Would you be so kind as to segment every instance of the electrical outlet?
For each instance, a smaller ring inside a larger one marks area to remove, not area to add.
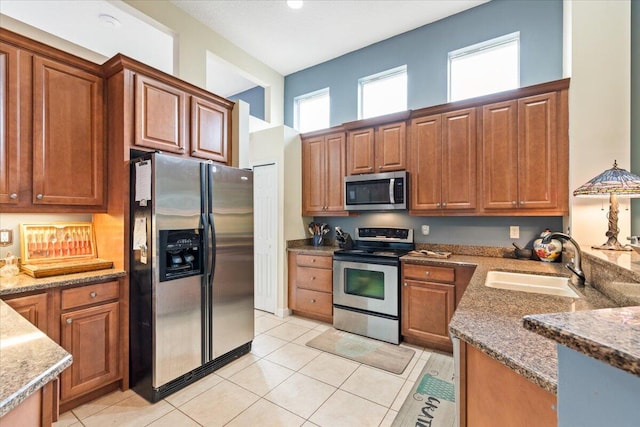
[[[422,234],[426,236],[427,235],[429,235],[430,229],[429,225],[422,225],[421,228]]]
[[[510,234],[510,238],[514,239],[518,239],[519,237],[519,226],[510,226],[509,232]]]

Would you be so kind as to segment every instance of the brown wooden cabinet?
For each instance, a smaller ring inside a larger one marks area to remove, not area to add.
[[[103,82],[102,78],[71,66],[36,56],[33,63],[33,204],[101,206],[105,203],[105,157],[106,149],[103,126],[104,115]]]
[[[48,293],[40,293],[26,296],[19,296],[4,300],[9,306],[46,334],[48,334]]]
[[[555,92],[542,94],[483,106],[480,136],[481,143],[480,168],[482,172],[482,210],[526,214],[538,212],[560,213],[565,211],[565,191],[558,183],[559,179],[566,175],[567,164],[561,164],[563,157],[562,145],[558,141],[564,137],[560,130],[564,115],[561,100],[562,95]]]
[[[120,346],[119,285],[117,281],[61,290],[60,336],[60,345],[73,355],[73,365],[61,373],[61,404],[115,382],[121,377],[120,364],[121,350]]]
[[[302,216],[345,216],[349,214],[344,209],[344,188],[343,179],[345,175],[345,135],[343,131],[329,134],[307,137],[302,140]]]
[[[406,169],[406,122],[389,123],[379,126],[349,131],[347,146],[347,174],[351,175],[397,171]]]
[[[0,101],[3,111],[0,150],[0,207],[3,212],[97,212],[106,210],[106,147],[104,131],[104,97],[102,73],[99,66],[4,30],[0,28]]]
[[[185,153],[187,144],[187,103],[188,95],[180,89],[139,73],[134,73],[134,97],[135,103],[134,124],[135,134],[134,145],[146,148],[180,154]]]
[[[19,53],[17,48],[4,43],[0,43],[0,87],[2,91],[0,98],[0,108],[2,112],[0,135],[0,204],[16,205],[19,201],[19,191],[21,164],[20,160],[19,111],[20,104],[19,91],[20,78],[19,73]]]
[[[532,427],[557,426],[557,399],[555,395],[543,389],[466,342],[460,341],[460,408],[459,420],[462,427],[515,426]]]
[[[308,254],[289,252],[288,258],[289,302],[289,308],[296,314],[332,323],[333,309],[332,303],[333,285],[332,254]]]
[[[451,352],[452,344],[448,330],[448,326],[456,306],[465,290],[474,271],[474,267],[418,264],[402,262],[402,292],[401,333],[404,339],[409,342]]]
[[[228,109],[221,106],[202,97],[191,96],[191,156],[228,164],[232,163],[229,154],[230,140],[229,135],[231,127],[231,115]]]
[[[409,147],[410,158],[409,165],[411,194],[410,201],[410,209],[411,213],[430,214],[442,214],[449,211],[464,210],[472,213],[476,207],[476,110],[471,108],[441,114],[416,118],[411,121],[411,133]]]

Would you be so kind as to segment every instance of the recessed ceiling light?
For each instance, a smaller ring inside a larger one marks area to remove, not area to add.
[[[299,9],[303,7],[303,0],[287,0],[286,2],[289,8],[294,9]]]
[[[107,14],[100,14],[98,18],[103,25],[109,26],[115,28],[121,26],[121,22],[116,18],[111,15]]]

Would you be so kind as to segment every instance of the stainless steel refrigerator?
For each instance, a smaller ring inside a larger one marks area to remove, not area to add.
[[[133,389],[151,402],[155,402],[249,352],[254,335],[253,218],[253,172],[244,170],[152,152],[131,161],[130,360],[130,384]]]

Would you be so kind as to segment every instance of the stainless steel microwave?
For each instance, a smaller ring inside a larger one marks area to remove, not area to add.
[[[406,171],[393,172],[348,176],[344,178],[344,209],[348,211],[369,211],[400,210],[407,209],[407,187],[408,175]]]

